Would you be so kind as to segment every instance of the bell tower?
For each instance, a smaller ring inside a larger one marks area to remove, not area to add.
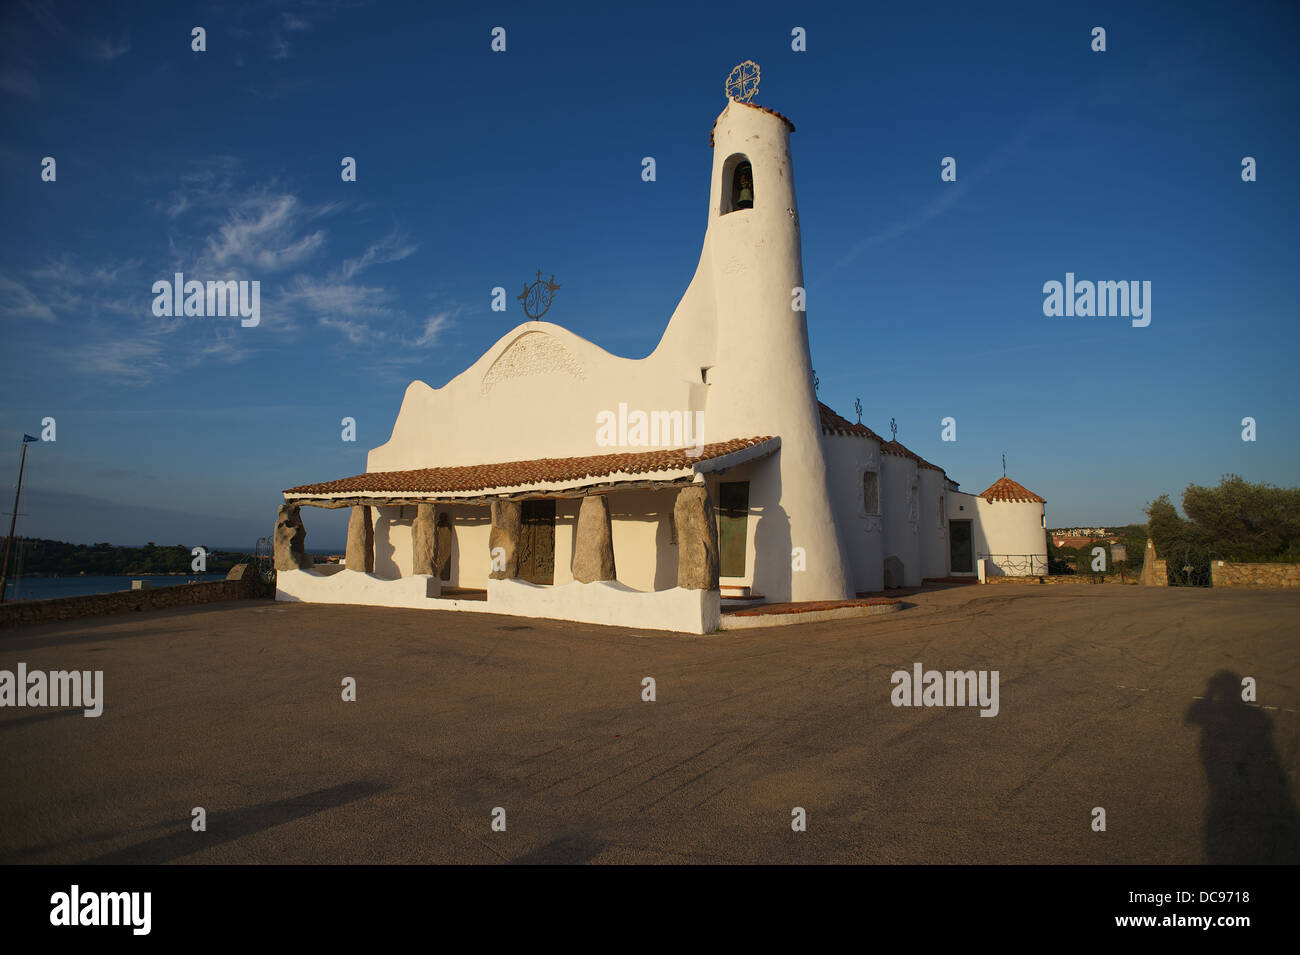
[[[711,438],[766,435],[781,436],[781,450],[751,481],[751,507],[758,512],[754,587],[771,600],[828,600],[854,597],[846,556],[832,512],[809,349],[803,289],[800,228],[789,145],[793,124],[777,112],[731,98],[713,126],[712,143],[714,149],[708,223],[701,269],[707,268],[712,295],[717,359],[709,373],[708,432]],[[803,548],[806,569],[791,570],[792,549]]]

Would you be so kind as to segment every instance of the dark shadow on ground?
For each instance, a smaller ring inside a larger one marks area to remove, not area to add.
[[[1205,862],[1209,864],[1294,864],[1300,861],[1300,822],[1290,794],[1287,777],[1273,743],[1273,722],[1262,708],[1242,701],[1242,684],[1240,675],[1223,669],[1208,680],[1204,699],[1195,701],[1186,712],[1185,722],[1201,727],[1200,753],[1209,784],[1209,800],[1205,823]]]
[[[513,865],[557,864],[584,864],[599,854],[604,847],[604,843],[595,837],[585,834],[572,834],[557,839],[548,844],[509,861]]]
[[[354,781],[283,800],[232,811],[210,810],[206,818],[207,832],[191,831],[189,818],[183,817],[177,820],[177,831],[142,843],[86,860],[86,864],[156,864],[169,862],[217,844],[233,841],[245,836],[367,798],[390,787],[369,781]]]
[[[21,651],[51,647],[60,647],[162,634],[172,636],[188,632],[203,632],[202,627],[172,629],[165,631],[138,631],[129,629],[115,634],[98,634],[97,630],[144,620],[152,621],[169,618],[180,618],[218,611],[265,609],[275,606],[277,602],[267,599],[241,599],[165,608],[99,615],[60,621],[52,621],[0,630],[0,651]]]
[[[0,721],[0,730],[16,728],[43,721],[70,716],[80,716],[85,718],[85,707],[78,708],[64,708],[47,710],[30,715],[6,718]]]

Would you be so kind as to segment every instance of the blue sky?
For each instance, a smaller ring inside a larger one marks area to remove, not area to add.
[[[748,57],[763,68],[757,101],[791,117],[813,356],[823,401],[886,434],[893,416],[902,441],[976,493],[1000,475],[1004,450],[1010,476],[1047,498],[1049,526],[1141,521],[1145,501],[1228,473],[1293,486],[1300,471],[1295,379],[1300,176],[1296,175],[1300,17],[1294,4],[869,4],[583,5],[472,5],[345,2],[70,4],[23,0],[0,13],[0,471],[11,486],[20,437],[54,416],[58,441],[31,446],[20,533],[71,540],[248,546],[271,529],[282,488],[364,471],[365,450],[386,440],[410,379],[443,385],[524,317],[514,296],[538,268],[564,286],[547,317],[621,356],[651,352],[695,268],[704,231],[712,155],[707,140],[730,68]],[[154,317],[152,284],[180,270],[195,278],[236,277],[262,281],[261,325],[243,329],[236,319]],[[1151,281],[1152,320],[1044,317],[1042,285],[1071,271],[1080,279]],[[308,548],[341,547],[345,515],[307,512]],[[957,158],[957,183],[940,182],[941,157]],[[508,312],[490,311],[492,287],[508,289]],[[340,181],[341,157],[357,158],[357,182]],[[1258,182],[1241,181],[1241,157],[1257,158]],[[340,441],[342,416],[357,419],[357,443]],[[492,27],[507,28],[507,52],[490,51]],[[957,418],[957,442],[940,441],[942,417]],[[191,51],[191,27],[206,27],[207,52]],[[1090,51],[1092,27],[1107,29],[1107,52]],[[641,157],[656,157],[657,181],[641,181]],[[1258,420],[1258,441],[1241,441],[1242,417]],[[790,50],[793,27],[807,29],[807,52]],[[44,156],[56,158],[57,181],[40,180]]]

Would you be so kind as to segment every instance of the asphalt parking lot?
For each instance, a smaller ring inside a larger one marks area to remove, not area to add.
[[[0,708],[0,860],[6,863],[837,862],[896,863],[1175,863],[1300,862],[1296,808],[1300,759],[1300,592],[1007,585],[955,588],[910,596],[907,610],[887,616],[695,637],[500,616],[247,601],[35,627],[0,633],[0,670],[103,670],[105,707],[98,719],[73,709]],[[923,669],[998,671],[1000,697],[995,718],[969,706],[895,707],[891,673]],[[1240,700],[1244,677],[1256,680],[1257,702]],[[206,810],[206,832],[190,829],[195,806]],[[341,699],[346,677],[356,680],[356,702]],[[806,813],[806,832],[791,829],[796,806]],[[645,677],[655,679],[655,702],[642,700]],[[496,808],[504,809],[505,832],[491,827]],[[1097,807],[1105,809],[1105,831],[1093,831]]]

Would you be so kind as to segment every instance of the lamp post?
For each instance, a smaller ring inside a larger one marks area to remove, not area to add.
[[[0,603],[5,603],[8,578],[9,563],[19,506],[27,445],[40,439],[24,434],[20,459],[20,468],[9,532],[4,549],[3,563],[0,567]]]

